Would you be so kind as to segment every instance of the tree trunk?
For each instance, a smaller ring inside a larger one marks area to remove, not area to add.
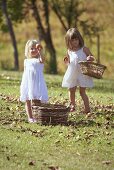
[[[46,47],[50,55],[49,69],[50,67],[49,73],[53,74],[57,74],[57,68],[56,53],[52,40],[50,31],[49,18],[48,4],[48,0],[46,0],[42,1],[44,6],[45,12],[44,10],[45,15],[44,15],[46,23],[46,28],[44,28],[42,23],[42,19],[40,18],[39,11],[36,5],[36,0],[31,0],[32,4],[32,6],[34,17],[37,23],[37,26],[40,39],[43,39],[45,41]]]
[[[101,35],[97,34],[97,62],[100,63],[100,36]]]
[[[2,0],[2,7],[3,13],[6,19],[7,26],[8,26],[11,39],[14,50],[14,69],[17,70],[19,69],[18,54],[16,42],[15,36],[13,28],[12,23],[9,16],[8,17],[7,6],[7,1],[6,0]]]

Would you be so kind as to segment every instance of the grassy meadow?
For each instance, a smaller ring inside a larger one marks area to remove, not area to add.
[[[0,110],[1,114],[0,119],[0,170],[13,170],[27,170],[31,169],[36,170],[46,170],[50,169],[55,170],[99,170],[114,170],[114,102],[114,80],[104,79],[98,80],[94,78],[95,87],[92,89],[88,89],[87,92],[90,99],[90,103],[92,112],[92,116],[87,118],[82,112],[83,108],[83,104],[78,92],[76,97],[77,103],[77,107],[76,112],[69,113],[68,124],[64,125],[51,126],[53,125],[46,126],[38,124],[28,124],[27,119],[25,112],[24,104],[19,102],[19,88],[22,74],[21,72],[5,71],[0,71]],[[59,103],[63,104],[68,105],[68,98],[67,89],[61,87],[62,76],[58,75],[51,75],[45,74],[45,77],[48,88],[49,97],[49,101],[55,103]]]
[[[38,35],[34,19],[33,18],[27,23],[23,22],[14,26],[19,56],[19,72],[12,71],[14,66],[13,50],[9,34],[0,32],[0,170],[50,170],[114,170],[114,47],[113,49],[114,39],[113,34],[114,30],[113,25],[108,26],[104,31],[100,33],[100,49],[101,63],[107,66],[102,79],[98,80],[94,78],[94,83],[95,85],[93,89],[87,89],[88,97],[89,95],[92,117],[86,117],[83,113],[83,104],[77,89],[76,98],[76,111],[72,113],[68,113],[68,123],[64,125],[51,126],[53,125],[46,126],[38,124],[28,124],[25,112],[24,104],[19,102],[19,91],[23,68],[24,52],[25,44],[27,40],[32,38],[37,39]],[[60,103],[65,105],[69,105],[67,89],[61,87],[62,80],[66,67],[63,63],[63,57],[66,52],[66,48],[64,40],[65,32],[60,25],[56,17],[53,13],[50,19],[51,27],[52,25],[51,32],[53,41],[57,56],[57,61],[58,75],[52,75],[46,74],[48,69],[47,62],[45,64],[45,78],[48,88],[49,98],[49,102],[54,103]],[[90,38],[84,37],[86,46],[89,48],[97,60],[97,54],[96,37],[93,38],[93,42],[90,42]],[[49,60],[49,55],[45,48],[45,43],[42,42],[45,52],[46,60]],[[92,2],[98,7],[99,0]],[[104,19],[108,25],[109,18]],[[85,4],[91,5],[88,0]]]

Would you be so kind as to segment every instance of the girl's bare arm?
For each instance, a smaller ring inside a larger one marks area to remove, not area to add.
[[[65,54],[63,61],[64,59],[64,62],[66,65],[70,63],[70,58],[68,54],[68,51],[66,55]]]
[[[87,61],[94,61],[94,57],[89,49],[90,48],[84,47],[83,50],[87,57]]]

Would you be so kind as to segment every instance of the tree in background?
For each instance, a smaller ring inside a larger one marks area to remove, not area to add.
[[[92,21],[90,20],[94,21],[92,25],[92,29],[94,34],[92,35],[96,37],[97,41],[96,40],[97,50],[97,62],[100,63],[100,57],[101,59],[100,52],[100,46],[102,45],[100,41],[101,37],[103,37],[103,40],[105,36],[106,38],[106,33],[109,37],[113,36],[113,34],[111,30],[112,29],[114,28],[114,21],[113,23],[114,17],[114,0],[108,0],[106,1],[102,0],[98,1],[100,0],[91,1],[90,3],[90,0],[86,0],[85,2],[84,0],[84,6],[86,9],[86,13],[88,17],[89,20]],[[112,39],[110,39],[109,38],[108,43],[110,42],[111,44],[110,40]],[[112,49],[114,48],[112,47],[111,47]]]
[[[41,1],[33,0],[0,0],[1,6],[2,6],[2,10],[0,10],[0,24],[2,32],[9,31],[14,51],[14,69],[17,70],[19,69],[18,54],[17,44],[15,35],[13,27],[13,25],[17,23],[22,21],[24,19],[25,21],[32,9],[33,16],[35,19],[37,24],[37,28],[39,36],[39,38],[44,40],[46,45],[47,50],[48,50],[50,55],[49,68],[49,73],[57,74],[57,69],[56,52],[52,41],[50,24],[49,21],[49,15],[50,15],[49,11],[49,7],[48,0],[39,0]],[[4,20],[5,17],[6,23]],[[44,16],[41,16],[42,15]]]
[[[50,23],[49,21],[50,17],[49,4],[48,0],[28,0],[30,1],[25,0],[26,8],[28,8],[28,11],[32,10],[32,13],[35,20],[37,24],[38,36],[40,40],[44,40],[45,44],[46,44],[46,48],[48,51],[50,55],[49,66],[49,73],[56,74],[57,74],[57,68],[56,53],[53,43],[51,33]]]
[[[98,26],[96,21],[92,18],[88,18],[87,16],[87,12],[88,10],[84,5],[83,1],[77,0],[50,0],[50,2],[52,9],[55,13],[63,27],[66,31],[70,28],[73,27],[78,27],[83,30],[82,31],[84,35],[89,36],[89,39],[92,40],[92,36],[96,36],[97,38],[97,44],[98,58],[98,62],[100,62],[100,42],[99,44],[100,38],[99,33],[102,29],[102,26]]]
[[[113,0],[107,1],[107,4],[102,0],[96,4],[102,3],[105,5],[101,5],[98,8],[97,4],[95,9],[95,2],[100,0],[92,1],[90,2],[89,0],[85,1],[81,0],[0,0],[0,6],[2,6],[2,8],[0,8],[0,26],[1,30],[5,31],[9,31],[11,38],[12,43],[14,50],[14,61],[15,69],[18,69],[19,65],[18,60],[18,56],[17,45],[15,35],[13,28],[14,24],[16,25],[16,23],[20,22],[24,19],[27,20],[29,15],[32,11],[33,16],[37,24],[38,36],[41,39],[45,41],[46,47],[49,52],[50,56],[49,67],[49,73],[53,73],[55,74],[57,73],[57,69],[56,52],[52,39],[51,31],[50,18],[50,10],[52,9],[55,13],[63,27],[65,31],[69,29],[71,27],[79,27],[82,31],[84,35],[88,35],[90,40],[92,35],[97,36],[98,42],[97,40],[97,44],[99,49],[98,54],[99,56],[100,46],[99,38],[100,33],[99,32],[102,28],[102,24],[98,25],[100,19],[101,19],[103,21],[107,20],[102,17],[100,18],[100,14],[97,13],[97,10],[100,8],[101,13],[103,16],[106,15],[105,18],[106,18],[107,15],[109,10],[108,11],[107,5],[113,6],[114,3]],[[113,7],[110,14],[111,15],[113,20],[113,16],[112,13],[113,11]],[[97,19],[97,23],[93,16],[98,16]],[[102,6],[104,7],[105,6],[105,9],[102,9]],[[88,13],[91,17],[88,17]],[[6,23],[4,19],[4,17],[6,19]],[[30,18],[29,22],[32,19]],[[113,23],[111,19],[112,24],[113,26]],[[98,60],[100,61],[100,57]],[[85,2],[85,7],[84,5]]]
[[[57,16],[63,27],[66,31],[70,28],[73,27],[77,27],[79,21],[79,17],[84,13],[85,9],[81,7],[80,6],[81,2],[78,0],[50,0],[50,2],[52,9],[55,13]]]
[[[9,31],[14,51],[14,69],[17,70],[19,69],[18,55],[18,51],[17,46],[16,39],[13,27],[13,23],[18,23],[16,22],[22,21],[20,20],[24,17],[23,16],[21,12],[23,1],[22,0],[18,1],[20,0],[0,0],[0,4],[2,8],[0,10],[0,23],[1,29],[3,32],[8,31]],[[6,20],[6,22],[4,21]],[[5,20],[4,19],[5,17]]]

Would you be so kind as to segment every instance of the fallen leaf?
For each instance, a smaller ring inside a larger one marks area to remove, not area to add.
[[[34,166],[35,165],[35,161],[31,161],[30,160],[29,165]]]
[[[62,170],[57,166],[49,166],[48,168],[52,170]]]
[[[105,161],[102,161],[103,164],[107,164],[107,165],[111,164],[111,161],[109,160]]]

